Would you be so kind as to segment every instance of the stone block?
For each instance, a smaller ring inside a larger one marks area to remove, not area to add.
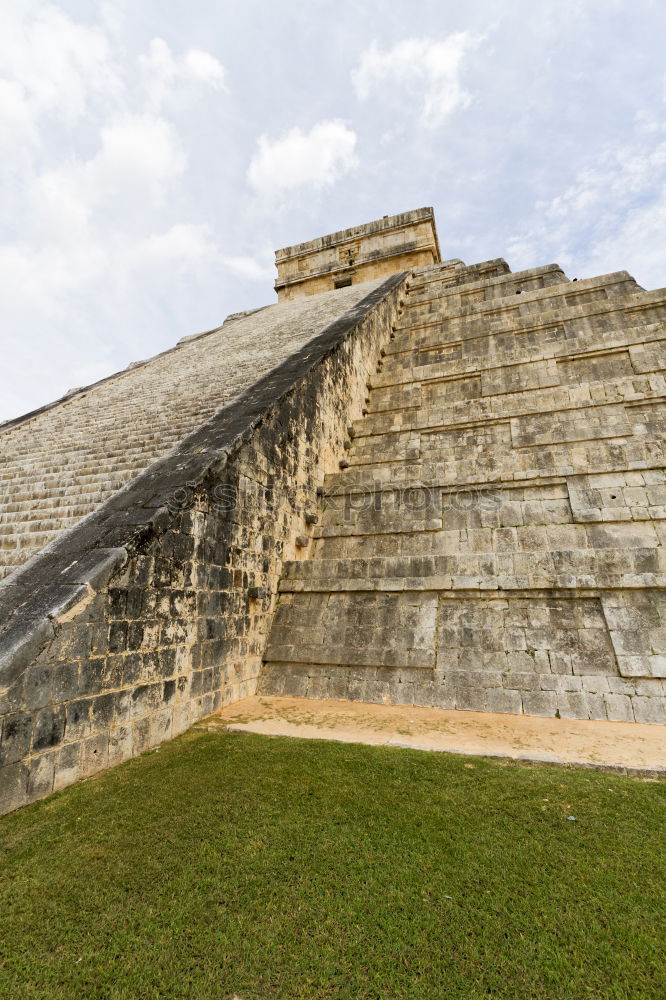
[[[33,732],[32,747],[33,753],[48,750],[59,745],[63,740],[65,732],[66,713],[64,707],[60,706],[56,708],[47,707],[40,710],[35,714]]]
[[[666,700],[662,697],[648,697],[636,696],[632,698],[632,704],[635,721],[641,723],[662,724],[666,723]]]
[[[5,769],[8,765],[18,762],[31,752],[32,744],[33,718],[32,713],[15,713],[4,717],[1,721],[0,768]]]
[[[309,677],[307,673],[296,673],[292,670],[285,678],[282,687],[282,694],[286,696],[299,697],[303,697],[307,696],[309,681]]]
[[[603,694],[593,693],[585,693],[587,705],[588,718],[595,720],[605,720],[607,717],[607,708]]]
[[[89,737],[81,742],[80,765],[81,777],[86,777],[96,773],[108,767],[109,755],[109,732],[105,731]]]
[[[53,674],[50,666],[39,663],[31,663],[25,671],[21,681],[20,705],[26,710],[33,710],[45,707],[51,699],[51,690]]]
[[[0,768],[0,814],[5,814],[26,804],[29,772],[29,766],[22,761],[5,765]]]
[[[549,654],[551,669],[554,674],[568,675],[573,673],[573,664],[571,654],[559,652],[554,650],[550,650]]]
[[[589,718],[587,695],[580,692],[573,692],[561,691],[557,693],[557,709],[561,718],[570,719],[585,719]]]
[[[174,737],[189,729],[195,720],[192,715],[190,702],[176,705],[173,709],[172,716],[172,734]],[[249,694],[241,696],[244,697],[250,696]]]
[[[581,692],[583,689],[582,677],[577,675],[553,675],[554,689],[563,692]],[[542,684],[545,679],[544,675],[540,675]]]
[[[78,661],[54,664],[51,670],[51,684],[50,693],[53,700],[57,703],[69,701],[77,697],[80,689],[80,682],[79,677],[80,665]]]
[[[540,686],[539,675],[531,671],[529,672],[512,672],[504,674],[502,678],[502,683],[504,687],[514,689],[522,692],[531,691],[540,691]]]
[[[512,714],[522,714],[523,710],[522,696],[520,691],[516,691],[504,689],[492,689],[487,692],[486,708],[481,710],[492,712]]]
[[[554,717],[558,708],[557,694],[552,691],[525,691],[522,695],[523,710],[526,715],[530,715],[548,717]]]
[[[630,722],[634,722],[633,700],[629,695],[609,693],[603,696],[605,703],[608,721]]]
[[[152,714],[149,718],[149,746],[154,747],[171,738],[172,712],[170,708],[165,708]],[[214,702],[213,712],[222,706],[218,694],[218,699]]]
[[[115,727],[110,731],[108,739],[108,763],[110,767],[130,758],[133,752],[132,728],[128,725],[121,725]]]
[[[28,771],[26,794],[26,801],[31,802],[47,796],[53,791],[55,774],[55,764],[58,756],[57,752],[46,753],[30,758],[27,763]]]
[[[617,655],[617,662],[620,674],[624,677],[647,677],[651,676],[651,665],[649,656],[625,655]]]
[[[55,637],[41,655],[44,662],[56,663],[62,661],[70,661],[83,659],[90,654],[92,643],[92,625],[85,621],[78,619],[72,621],[68,621],[57,626]]]
[[[644,631],[636,629],[632,630],[626,629],[621,631],[610,631],[610,635],[616,654],[628,654],[632,655],[649,654],[651,651],[651,645],[649,635]]]
[[[77,695],[82,696],[96,694],[103,690],[106,685],[106,677],[108,670],[107,660],[102,657],[98,657],[94,658],[90,657],[81,663],[78,673],[79,685]]]
[[[599,675],[583,675],[581,678],[583,691],[596,694],[604,694],[610,690],[608,677]]]
[[[65,729],[67,741],[79,741],[86,738],[91,733],[91,711],[92,699],[78,699],[67,704],[65,708],[66,718]]]
[[[117,705],[117,697],[115,693],[106,693],[91,699],[90,713],[91,727],[91,731],[94,733],[107,730],[113,725],[115,717]]]
[[[54,767],[54,777],[53,790],[57,791],[74,783],[81,777],[81,743],[70,743],[61,747],[55,756]]]
[[[35,620],[18,620],[0,634],[0,686],[8,687],[16,681],[26,669],[32,665],[39,654],[47,647],[54,635],[54,626],[50,619],[45,617]]]
[[[651,674],[654,678],[666,678],[666,656],[662,655],[653,655],[649,657]]]

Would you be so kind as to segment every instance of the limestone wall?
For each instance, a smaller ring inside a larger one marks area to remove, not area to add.
[[[387,259],[377,259],[349,266],[341,266],[316,274],[301,283],[297,281],[279,290],[279,302],[290,302],[301,298],[316,296],[329,292],[333,288],[338,288],[338,284],[346,282],[350,285],[372,281],[400,272],[429,265],[433,262],[433,252],[429,249],[420,250],[407,244],[405,252],[392,255]],[[339,287],[345,287],[344,283]]]
[[[510,275],[501,261],[471,268],[449,261],[410,280],[397,326],[387,337],[382,360],[372,379],[364,417],[353,426],[344,467],[328,477],[313,557],[285,565],[277,614],[268,645],[261,689],[264,693],[396,702],[468,710],[658,723],[666,721],[666,291],[645,292],[625,271],[575,282],[554,265]]]
[[[340,231],[280,250],[275,253],[278,278],[275,284],[280,302],[327,292],[341,283],[356,284],[439,262],[440,254],[433,210],[428,207],[397,215],[388,216],[363,225]]]
[[[314,526],[317,488],[341,457],[349,422],[361,414],[369,374],[374,370],[381,341],[395,319],[402,275],[371,289],[365,298],[338,297],[337,318],[232,402],[30,562],[10,576],[0,590],[0,809],[5,812],[132,756],[175,735],[221,705],[254,692],[273,609],[283,559],[298,559],[307,551]],[[322,314],[322,303],[310,315],[310,322],[336,307],[329,302]]]

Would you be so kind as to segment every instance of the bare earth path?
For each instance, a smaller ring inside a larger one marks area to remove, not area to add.
[[[666,776],[666,738],[664,727],[646,724],[559,719],[329,700],[258,696],[238,702],[203,721],[197,728],[219,729],[275,736],[288,736],[420,749],[455,753],[596,767],[648,777]]]

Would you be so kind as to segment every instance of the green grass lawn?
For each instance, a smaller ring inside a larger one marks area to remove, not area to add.
[[[666,786],[593,772],[493,762],[419,751],[201,732],[189,734],[148,755],[0,820],[2,862],[0,914],[0,994],[3,998],[223,1000],[357,1000],[407,998],[485,1000],[571,1000],[664,997],[665,861],[664,843]]]

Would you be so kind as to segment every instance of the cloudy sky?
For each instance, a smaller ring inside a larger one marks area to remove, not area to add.
[[[18,414],[166,348],[185,335],[214,327],[230,312],[274,302],[274,249],[382,216],[426,205],[435,207],[443,256],[476,261],[504,255],[514,270],[557,261],[575,278],[626,268],[646,287],[666,286],[666,5],[660,0],[394,0],[187,0],[2,0],[0,22],[0,421]]]

